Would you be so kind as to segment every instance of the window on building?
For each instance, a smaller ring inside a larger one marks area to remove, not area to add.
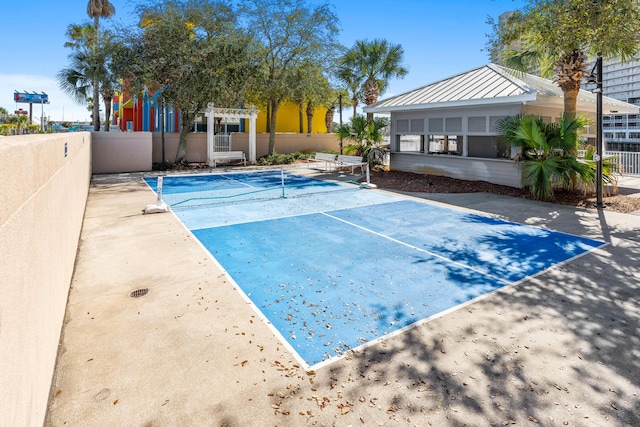
[[[454,134],[428,134],[428,144],[425,148],[429,154],[443,154],[462,155],[462,146],[463,136]]]
[[[424,152],[424,135],[406,135],[400,134],[396,136],[397,140],[397,146],[399,152]]]
[[[468,156],[471,157],[487,158],[510,159],[511,157],[511,146],[503,140],[503,138],[499,136],[470,136],[468,138]]]

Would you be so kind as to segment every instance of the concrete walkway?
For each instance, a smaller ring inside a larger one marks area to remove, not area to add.
[[[486,194],[431,194],[430,199],[510,220],[605,240],[608,246],[359,352],[315,372],[305,372],[264,324],[205,251],[172,214],[141,215],[141,210],[155,199],[137,175],[94,176],[90,192],[71,291],[46,426],[253,426],[358,425],[457,426],[512,425],[628,426],[640,424],[640,216],[605,211],[586,210]],[[148,294],[134,299],[129,293],[148,287]]]

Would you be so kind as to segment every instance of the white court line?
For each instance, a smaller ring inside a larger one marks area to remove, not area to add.
[[[221,174],[222,177],[229,181],[238,183],[244,186],[251,188],[258,188],[260,187],[256,187],[248,183],[241,181],[237,179],[232,178],[224,174]]]
[[[511,281],[498,277],[486,272],[451,259],[443,256],[407,243],[375,231],[343,219],[339,218],[327,213],[322,213],[322,214],[331,218],[352,226],[399,244],[421,252],[425,253],[434,257],[466,269],[470,270],[508,285],[512,283]]]

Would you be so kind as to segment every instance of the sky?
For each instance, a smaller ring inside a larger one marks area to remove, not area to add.
[[[486,48],[487,35],[492,30],[486,22],[489,16],[495,19],[504,12],[522,7],[527,0],[328,0],[339,19],[339,42],[349,48],[358,40],[385,39],[391,43],[401,45],[404,50],[403,64],[409,71],[405,78],[391,80],[387,90],[380,99],[391,97],[484,65],[490,61]],[[50,104],[33,104],[33,116],[38,119],[42,114],[52,121],[89,122],[90,114],[85,106],[76,103],[59,89],[56,76],[59,71],[68,66],[69,49],[64,47],[66,29],[71,24],[79,24],[89,21],[86,10],[88,0],[37,0],[21,1],[1,0],[0,9],[4,18],[0,29],[0,106],[12,113],[19,108],[29,110],[29,104],[13,102],[13,91],[47,93]],[[116,10],[116,15],[100,24],[121,23],[135,25],[135,0],[110,0]],[[346,120],[351,116],[348,107],[343,114]],[[308,0],[314,5],[323,0]]]

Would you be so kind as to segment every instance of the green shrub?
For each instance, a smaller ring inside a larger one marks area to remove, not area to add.
[[[14,124],[1,124],[0,127],[0,135],[6,136],[15,135],[17,131],[17,126]]]
[[[153,162],[152,169],[152,170],[157,171],[164,171],[169,170],[173,168],[173,163],[169,161],[164,161],[166,162],[154,163]]]
[[[274,153],[260,157],[257,161],[257,165],[270,165],[289,164],[295,162],[295,157],[291,154],[287,154]]]

